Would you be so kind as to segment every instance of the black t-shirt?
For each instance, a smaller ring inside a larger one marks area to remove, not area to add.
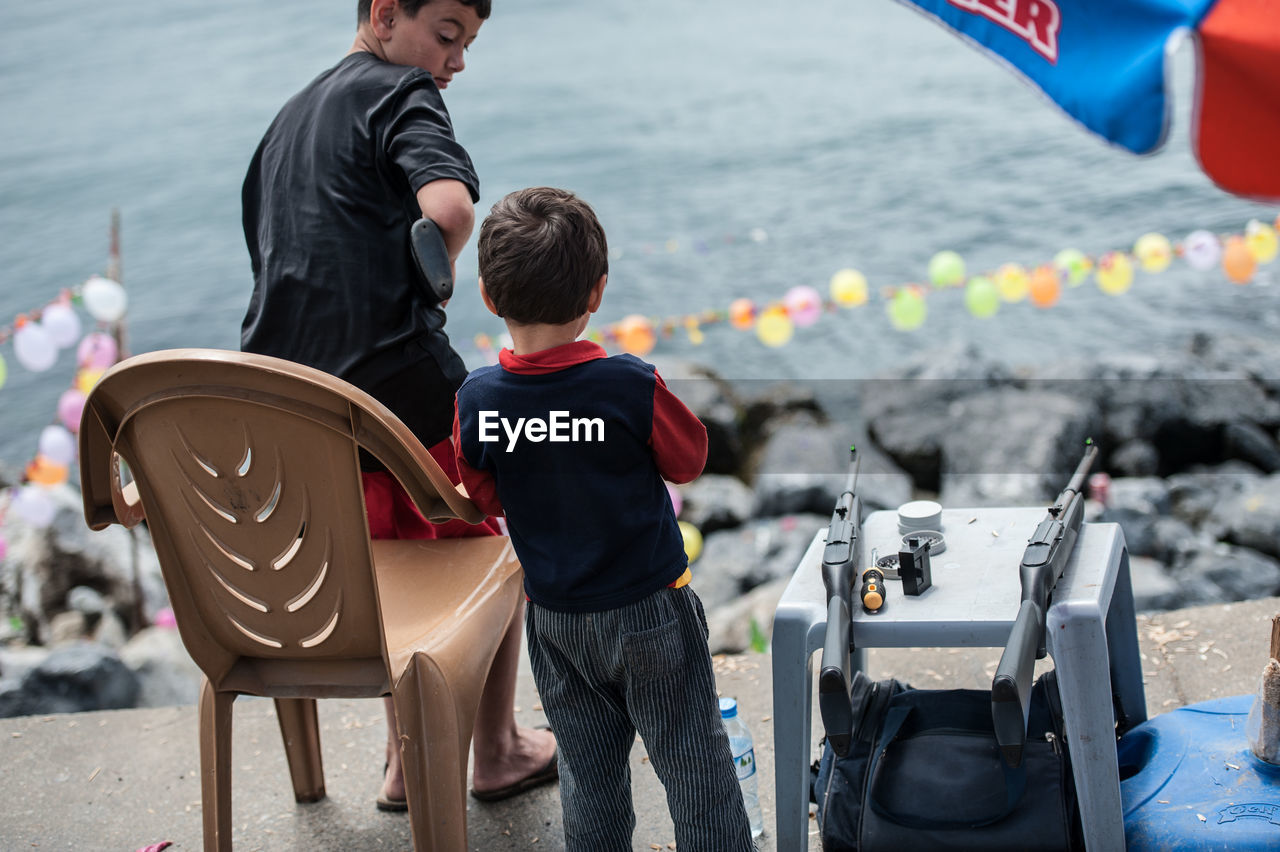
[[[469,156],[454,138],[450,117],[430,74],[422,69],[393,65],[364,52],[349,55],[287,102],[266,133],[253,158],[242,188],[243,225],[256,283],[240,333],[242,349],[307,364],[347,380],[378,398],[402,419],[427,447],[450,435],[454,393],[467,372],[444,332],[445,311],[430,307],[409,244],[410,227],[421,215],[415,192],[436,179],[458,179],[469,188],[473,202],[479,198],[478,179]]]

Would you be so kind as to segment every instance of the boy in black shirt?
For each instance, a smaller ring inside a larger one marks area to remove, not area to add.
[[[350,381],[387,405],[415,434],[456,482],[456,468],[449,438],[455,392],[467,371],[444,332],[445,311],[425,298],[409,245],[410,226],[420,217],[431,218],[441,230],[451,259],[456,259],[472,232],[479,183],[471,160],[456,138],[440,92],[465,67],[464,54],[490,12],[490,0],[362,0],[358,5],[358,30],[349,54],[290,100],[271,124],[253,158],[242,191],[243,223],[254,275],[254,289],[242,327],[241,349],[307,364]],[[513,706],[520,637],[517,613],[495,658],[480,705],[474,732],[473,796],[490,799],[504,798],[556,777],[555,742],[551,733],[516,727]],[[498,534],[496,523],[429,525],[387,472],[367,463],[364,484],[371,534],[377,538],[421,538]],[[377,806],[388,811],[406,809],[393,708],[388,698],[388,768]]]

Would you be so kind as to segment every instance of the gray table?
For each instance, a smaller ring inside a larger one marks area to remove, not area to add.
[[[1048,650],[1058,674],[1085,839],[1089,850],[1123,850],[1124,835],[1114,732],[1113,689],[1131,724],[1145,720],[1145,706],[1127,554],[1122,531],[1116,524],[1083,524],[1078,542],[1053,595],[1047,617]],[[903,595],[899,581],[887,580],[887,604],[873,615],[856,608],[852,621],[855,667],[865,666],[861,649],[872,647],[1004,647],[1020,606],[1018,566],[1028,539],[1046,512],[1043,508],[944,509],[942,524],[947,550],[931,560],[933,587],[917,598]],[[782,852],[807,849],[809,769],[813,688],[810,656],[823,646],[827,605],[820,571],[825,531],[820,531],[804,555],[776,609],[772,639],[777,849]],[[864,555],[869,564],[872,547],[882,555],[898,552],[897,512],[884,511],[871,514],[863,523]],[[1105,661],[1111,676],[1100,675]]]

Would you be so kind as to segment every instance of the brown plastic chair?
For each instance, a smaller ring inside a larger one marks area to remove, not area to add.
[[[135,356],[107,371],[88,397],[80,431],[81,471],[86,521],[95,529],[147,520],[182,640],[204,675],[199,708],[205,850],[231,850],[231,705],[238,694],[273,697],[297,801],[313,802],[325,796],[315,698],[392,696],[398,720],[412,833],[416,850],[466,849],[466,770],[474,719],[485,677],[521,595],[521,571],[506,536],[424,541],[371,540],[368,532],[357,451],[364,447],[391,471],[428,519],[480,521],[484,515],[452,485],[422,445],[388,409],[355,387],[316,370],[279,359],[227,351],[180,349]]]

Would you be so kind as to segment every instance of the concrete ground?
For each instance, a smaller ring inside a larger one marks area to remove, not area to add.
[[[196,710],[184,707],[3,719],[0,727],[0,850],[54,849],[129,852],[167,839],[174,851],[202,849]],[[258,698],[237,701],[234,725],[233,806],[237,850],[408,850],[412,845],[406,817],[375,811],[373,800],[379,787],[385,731],[380,701],[330,700],[320,702],[328,799],[308,806],[294,803],[272,703]],[[1280,597],[1251,602],[1193,608],[1138,617],[1149,716],[1213,697],[1254,693],[1268,654],[1272,615],[1280,614]],[[468,804],[470,847],[481,852],[563,849],[558,788],[551,785],[499,804]],[[754,734],[766,831],[760,842],[761,852],[773,852],[774,799],[770,657],[766,654],[745,654],[715,660],[721,694],[735,696]],[[873,677],[892,675],[916,686],[988,687],[1000,649],[879,649],[869,652]],[[674,834],[661,788],[638,741],[632,756],[637,821],[633,850],[675,849]],[[518,719],[529,726],[545,721],[527,668],[519,682]]]

